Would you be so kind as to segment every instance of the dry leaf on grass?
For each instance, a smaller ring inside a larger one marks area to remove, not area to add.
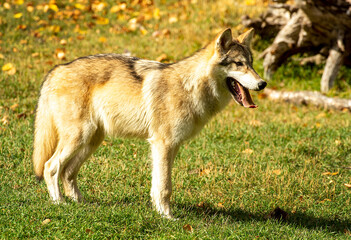
[[[10,107],[11,110],[13,111],[17,110],[16,109],[19,105],[20,104],[16,103],[11,106]]]
[[[158,57],[157,56],[156,61],[161,62],[168,59],[168,56],[164,53],[162,54]]]
[[[200,176],[208,175],[211,171],[211,169],[204,169],[200,171]]]
[[[340,173],[338,172],[326,172],[322,173],[322,175],[327,176],[334,176]]]
[[[262,126],[263,124],[261,121],[257,120],[251,120],[249,123],[249,125],[256,127]]]
[[[9,124],[8,116],[6,114],[1,120],[2,124],[5,125]]]
[[[21,13],[16,13],[15,15],[14,13],[14,18],[18,19],[22,17],[24,15]]]
[[[241,152],[247,154],[252,154],[253,152],[253,150],[249,148],[246,149]]]
[[[319,201],[319,203],[330,202],[331,202],[331,199],[325,199],[321,201]]]
[[[224,208],[224,204],[220,202],[216,205],[219,206],[217,207]]]
[[[12,63],[8,63],[4,65],[3,64],[2,71],[5,71],[3,72],[8,71],[10,70],[14,67]]]
[[[46,220],[42,221],[42,225],[45,225],[51,222],[51,219],[44,219]]]
[[[59,59],[60,60],[64,60],[66,58],[65,49],[61,49],[57,48],[55,51],[55,58]]]
[[[14,75],[16,73],[16,69],[12,63],[8,63],[4,65],[3,64],[2,71],[9,75]]]
[[[183,227],[184,230],[189,232],[193,232],[193,229],[191,225],[189,224],[185,224]]]

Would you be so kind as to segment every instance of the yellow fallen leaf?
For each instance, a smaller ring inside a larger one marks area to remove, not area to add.
[[[347,187],[347,188],[351,188],[351,184],[346,183],[343,185]]]
[[[4,8],[8,10],[11,9],[11,5],[9,3],[5,2],[3,5]]]
[[[169,22],[170,24],[178,22],[178,18],[175,16],[170,16],[169,18]]]
[[[24,30],[27,29],[27,26],[22,24],[20,24],[16,29]],[[22,39],[21,41],[23,41]]]
[[[224,208],[224,204],[220,202],[218,203],[218,207],[223,208]]]
[[[97,24],[100,25],[105,25],[109,24],[109,19],[101,17],[99,17],[96,21]]]
[[[140,29],[139,29],[142,35],[145,35],[149,32],[142,26],[141,25]]]
[[[119,5],[115,5],[111,7],[110,12],[112,13],[116,13],[120,11],[121,10]]]
[[[42,221],[42,225],[45,225],[51,222],[51,219],[44,219],[46,220]]]
[[[9,122],[8,117],[6,114],[1,120],[1,121],[3,125],[7,125]]]
[[[9,74],[7,75],[13,75],[17,73],[15,72],[17,72],[15,67],[14,67],[5,73]]]
[[[256,1],[254,0],[245,0],[245,5],[250,6],[252,6],[256,4]]]
[[[60,9],[56,6],[58,5],[52,4],[51,5],[50,3],[49,8],[55,12],[58,12],[59,10]]]
[[[256,127],[264,125],[263,124],[261,121],[257,120],[251,120],[249,123],[249,125]]]
[[[30,5],[27,6],[27,11],[31,13],[32,12],[34,11],[34,7]]]
[[[131,31],[135,31],[138,27],[137,19],[135,18],[133,18],[129,20],[128,23],[128,29]]]
[[[99,42],[104,43],[108,40],[104,37],[100,37],[98,40]]]
[[[322,112],[316,116],[316,120],[317,119],[325,118],[326,117],[326,113],[324,112]]]
[[[4,65],[3,64],[2,71],[5,71],[3,72],[8,71],[10,70],[14,67],[12,63],[8,63]]]
[[[63,39],[61,39],[60,42],[61,45],[66,45],[67,44],[67,40]]]
[[[253,150],[249,148],[244,150],[241,152],[247,154],[252,154],[253,152]]]
[[[55,57],[60,60],[64,60],[65,58],[65,50],[63,49],[59,49],[59,48],[55,50]]]
[[[160,62],[167,59],[168,58],[166,54],[165,53],[161,54],[158,58],[157,56],[156,61]]]
[[[85,5],[78,3],[77,3],[73,6],[76,6],[74,7],[81,10],[85,10],[86,6],[85,8]]]
[[[16,103],[11,106],[10,107],[11,110],[13,111],[20,105]]]
[[[200,171],[200,176],[208,175],[211,171],[210,169],[204,169]]]
[[[51,32],[55,33],[59,33],[61,29],[61,27],[57,25],[53,25],[51,26],[50,26],[49,30],[50,28]]]
[[[24,15],[21,13],[16,13],[15,15],[14,13],[14,18],[16,18],[17,19],[22,17]]]
[[[155,8],[153,12],[153,18],[157,20],[160,19],[160,9],[159,8]]]
[[[335,140],[335,145],[337,146],[341,145],[341,141],[339,140]]]
[[[24,2],[24,0],[15,0],[15,4],[18,5],[22,5]]]
[[[280,175],[281,174],[281,170],[279,169],[275,169],[277,170],[274,170],[271,172],[277,175]]]
[[[339,172],[325,172],[323,173],[322,174],[322,175],[329,176],[333,176],[339,174]]]
[[[111,13],[116,13],[120,11],[122,11],[126,9],[127,5],[126,3],[120,3],[120,4],[112,6],[110,10]]]
[[[105,8],[107,4],[104,2],[93,2],[93,5],[92,3],[91,7],[94,12],[99,12],[103,10]]]

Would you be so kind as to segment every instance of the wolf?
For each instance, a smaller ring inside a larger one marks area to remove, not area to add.
[[[171,174],[174,159],[181,144],[186,140],[196,135],[213,116],[226,106],[232,97],[239,105],[248,108],[256,108],[249,90],[258,91],[264,89],[267,84],[253,68],[253,58],[250,49],[250,43],[253,36],[253,28],[234,39],[230,27],[217,35],[214,40],[191,56],[177,62],[168,64],[116,54],[102,54],[78,58],[71,62],[54,67],[46,76],[42,85],[36,111],[34,138],[33,163],[35,173],[38,179],[44,178],[51,198],[56,203],[65,201],[58,185],[61,178],[65,195],[79,202],[83,200],[82,195],[77,185],[77,174],[82,165],[101,143],[106,135],[147,139],[151,146],[152,167],[151,196],[152,203],[158,212],[165,217],[172,218],[170,200],[172,191]]]

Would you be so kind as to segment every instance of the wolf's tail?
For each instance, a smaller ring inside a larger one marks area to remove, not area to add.
[[[38,105],[36,113],[35,126],[34,139],[33,162],[34,171],[38,180],[42,180],[43,176],[45,162],[49,160],[54,153],[57,145],[58,140],[55,126],[53,116],[45,108],[44,99],[41,95]]]

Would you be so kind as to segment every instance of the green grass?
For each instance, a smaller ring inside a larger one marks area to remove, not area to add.
[[[77,20],[70,18],[59,20],[55,12],[35,9],[30,15],[26,10],[26,4],[20,5],[11,4],[9,11],[0,5],[1,54],[0,67],[11,62],[16,68],[16,73],[12,76],[0,70],[0,239],[117,239],[121,238],[164,239],[349,239],[351,234],[350,201],[351,190],[343,184],[351,182],[351,141],[350,137],[351,119],[349,113],[337,112],[273,102],[254,95],[255,102],[260,106],[257,110],[245,109],[233,103],[213,119],[197,137],[183,145],[176,159],[173,173],[174,193],[172,197],[172,208],[178,221],[163,219],[151,207],[149,193],[151,176],[148,144],[144,141],[107,138],[104,143],[82,168],[79,175],[79,184],[87,203],[79,205],[67,199],[68,205],[52,205],[44,182],[38,183],[33,175],[31,162],[34,112],[41,81],[46,73],[56,64],[63,63],[80,56],[110,52],[122,53],[127,50],[140,57],[154,59],[166,52],[170,61],[181,59],[207,43],[219,29],[229,26],[234,28],[240,21],[241,14],[259,14],[256,6],[249,7],[240,2],[233,5],[231,1],[190,3],[173,1],[162,4],[157,2],[154,6],[129,6],[134,9],[126,12],[125,19],[107,11],[115,4],[112,0],[101,12],[82,11]],[[270,84],[281,89],[300,90],[318,90],[321,67],[301,67],[293,60],[279,70]],[[144,36],[140,30],[123,32],[130,18],[145,15],[156,8],[160,8],[161,18],[146,20],[142,23],[147,32]],[[348,96],[349,80],[349,69],[342,69],[343,88],[335,89],[333,95]],[[269,213],[277,207],[288,213],[287,221],[279,221],[268,217]],[[151,35],[157,29],[169,29],[170,36],[155,38]],[[56,48],[65,48],[66,60],[60,60],[54,57]],[[96,23],[97,16],[109,18],[109,24],[90,26],[89,22]],[[65,3],[57,6],[61,10],[76,3]],[[53,25],[60,26],[60,31],[54,33],[49,28]],[[254,65],[262,74],[262,63],[258,60]],[[169,23],[169,17],[175,15],[178,20],[174,23]],[[20,19],[14,19],[13,15],[19,12],[24,13]],[[34,15],[49,23],[42,26]],[[15,30],[20,24],[28,26],[25,30]],[[67,41],[66,45],[59,44],[62,39]],[[49,223],[43,224],[44,219],[51,219]],[[191,226],[192,231],[187,231],[187,224]],[[98,39],[102,37],[106,38],[105,42]],[[75,30],[79,24],[81,31]]]

